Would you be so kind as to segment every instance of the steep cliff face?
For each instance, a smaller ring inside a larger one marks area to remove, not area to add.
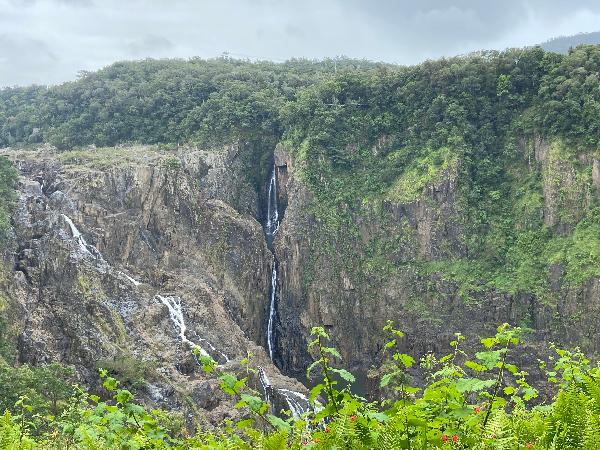
[[[21,174],[17,204],[13,216],[13,233],[4,252],[3,290],[6,294],[12,334],[18,339],[19,361],[36,364],[55,361],[74,366],[81,381],[91,386],[98,381],[97,367],[119,367],[128,372],[136,366],[146,380],[140,392],[149,402],[170,408],[201,408],[213,422],[233,413],[218,389],[218,380],[202,374],[185,340],[200,346],[217,361],[236,371],[236,362],[251,352],[276,383],[294,385],[277,375],[261,346],[265,333],[271,258],[259,220],[258,196],[246,180],[236,147],[200,151],[194,149],[165,153],[149,147],[79,151],[59,154],[48,151],[10,153]]]
[[[479,256],[467,253],[468,223],[456,172],[450,169],[440,172],[414,200],[404,203],[386,199],[379,207],[365,206],[353,215],[358,233],[349,228],[334,231],[320,220],[315,198],[303,180],[303,170],[289,152],[279,147],[275,160],[279,168],[285,168],[281,192],[287,196],[286,215],[275,243],[281,269],[278,333],[279,362],[286,372],[301,373],[311,356],[304,349],[308,340],[307,334],[311,325],[323,324],[331,334],[347,365],[363,371],[381,362],[385,337],[381,330],[389,319],[407,333],[405,349],[418,355],[444,352],[455,331],[460,331],[473,343],[479,336],[491,333],[496,325],[506,322],[532,328],[523,357],[523,366],[535,371],[536,356],[545,353],[549,340],[567,345],[583,344],[588,352],[600,352],[598,341],[592,337],[596,333],[599,308],[598,277],[592,274],[575,284],[565,274],[566,258],[546,256],[542,276],[547,277],[549,285],[542,293],[498,288],[484,278],[475,285],[465,285],[458,261]],[[553,232],[557,237],[547,237],[548,247],[543,253],[552,254],[564,235],[571,239],[577,225],[598,200],[593,173],[598,164],[594,158],[585,154],[570,155],[564,143],[539,139],[522,143],[519,167],[539,181],[539,189],[525,194],[540,200],[531,214],[543,222],[548,233]],[[522,192],[521,181],[517,179],[515,191]],[[391,246],[386,239],[392,236],[396,238]]]
[[[75,366],[82,381],[94,384],[98,365],[121,367],[138,360],[147,382],[141,390],[149,401],[171,408],[183,408],[189,403],[210,411],[212,421],[223,417],[231,408],[215,392],[217,381],[200,373],[185,341],[197,343],[219,362],[236,370],[236,361],[251,351],[276,383],[299,387],[278,375],[266,352],[273,253],[279,262],[273,335],[275,364],[286,374],[301,375],[312,360],[306,347],[311,326],[325,325],[347,366],[362,373],[382,362],[386,337],[381,330],[389,319],[408,334],[402,345],[412,354],[443,353],[454,332],[461,331],[471,343],[504,321],[532,328],[522,358],[523,368],[534,370],[536,358],[547,350],[547,341],[583,345],[587,351],[600,352],[597,340],[600,284],[594,268],[580,265],[577,243],[594,230],[585,218],[598,199],[598,163],[593,154],[572,151],[560,141],[521,141],[518,172],[538,181],[534,190],[518,180],[515,190],[522,197],[507,199],[542,225],[546,237],[543,263],[548,285],[536,292],[507,287],[476,272],[477,266],[464,266],[464,261],[479,257],[469,253],[469,222],[458,170],[460,162],[444,165],[417,190],[407,186],[405,173],[394,185],[406,190],[355,205],[339,200],[335,207],[353,221],[332,223],[296,155],[282,144],[273,153],[281,223],[270,253],[263,229],[267,179],[258,190],[249,175],[238,146],[203,151],[191,148],[163,153],[152,147],[103,149],[57,153],[46,151],[9,153],[22,174],[11,242],[4,254],[3,288],[22,363],[58,361]],[[181,319],[186,325],[185,335],[181,336]]]

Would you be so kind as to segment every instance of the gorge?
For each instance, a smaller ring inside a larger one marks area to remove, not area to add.
[[[3,231],[0,309],[8,341],[15,350],[14,364],[44,365],[53,361],[74,368],[76,381],[92,389],[101,389],[97,368],[109,369],[150,406],[183,412],[188,421],[215,423],[238,415],[213,374],[204,373],[193,348],[227,370],[248,375],[251,385],[295,417],[309,409],[308,390],[299,381],[317,355],[307,349],[311,327],[323,326],[346,369],[376,376],[386,356],[384,327],[389,319],[407,334],[400,347],[413,355],[445,354],[456,331],[465,336],[468,348],[505,321],[528,330],[518,363],[539,380],[538,359],[549,354],[548,342],[579,346],[597,356],[600,307],[600,165],[598,124],[600,49],[585,45],[563,56],[535,48],[483,53],[403,67],[350,60],[314,62],[252,63],[227,59],[120,63],[61,86],[0,90],[0,153],[19,171],[9,223]],[[367,391],[374,399],[381,393],[378,384],[366,376]]]

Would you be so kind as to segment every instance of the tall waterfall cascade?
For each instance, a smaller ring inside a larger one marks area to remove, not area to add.
[[[273,243],[280,224],[280,213],[278,204],[277,187],[277,173],[275,164],[273,164],[268,189],[266,218],[264,226],[267,245],[272,253],[271,283],[269,301],[269,311],[267,331],[267,340],[269,356],[272,361],[274,359],[275,347],[275,325],[277,296],[278,274],[278,263],[273,246]],[[261,367],[259,370],[259,380],[265,396],[265,401],[272,403],[275,395],[285,400],[292,416],[296,419],[300,419],[301,415],[311,408],[308,398],[302,393],[283,388],[279,388],[271,385],[266,373]]]
[[[268,189],[267,206],[267,214],[265,226],[265,233],[268,247],[273,254],[270,293],[269,313],[267,331],[267,342],[270,359],[273,360],[275,348],[274,335],[274,326],[276,310],[276,297],[278,277],[277,264],[277,260],[273,248],[273,242],[279,227],[280,217],[278,207],[276,166],[273,165]]]

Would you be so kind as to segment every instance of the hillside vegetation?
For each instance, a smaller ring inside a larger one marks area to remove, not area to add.
[[[597,353],[598,280],[600,273],[600,46],[581,46],[563,55],[534,48],[479,53],[406,67],[352,60],[292,61],[282,64],[229,60],[152,60],[118,63],[59,86],[0,89],[0,146],[19,149],[51,144],[76,166],[82,158],[95,168],[115,167],[113,157],[126,143],[151,144],[168,149],[236,145],[233,152],[259,199],[274,160],[279,158],[295,188],[275,248],[281,271],[278,338],[282,370],[294,371],[286,363],[284,349],[298,365],[313,360],[310,370],[319,371],[324,381],[311,392],[315,411],[298,420],[274,412],[247,384],[246,376],[229,374],[209,362],[204,368],[220,376],[222,390],[233,397],[247,416],[237,423],[225,422],[216,428],[200,422],[186,428],[178,415],[145,409],[104,370],[104,391],[91,393],[71,386],[71,371],[59,366],[31,367],[17,364],[19,356],[6,331],[8,325],[0,320],[0,381],[3,387],[0,445],[6,448],[351,448],[596,449],[600,427],[599,369],[578,350],[557,350],[541,367],[551,386],[551,400],[534,407],[540,398],[516,362],[536,366],[535,357],[517,347],[528,331],[541,331],[537,341],[546,353],[548,335]],[[380,397],[372,403],[334,385],[332,373],[351,383],[355,377],[337,365],[341,356],[377,366]],[[408,355],[403,333],[391,327],[375,327],[389,312],[405,331],[429,331],[415,339],[439,341],[459,324],[467,329],[453,339],[449,355]],[[475,312],[484,301],[501,301],[521,328],[502,325],[495,336],[481,340],[484,348],[468,348],[497,315],[483,313],[466,323],[460,307],[452,303],[457,298]],[[7,160],[0,157],[0,235],[7,238],[17,172]],[[328,328],[306,329],[306,324],[328,309]],[[174,153],[166,158],[175,175],[182,165]],[[417,369],[426,379],[412,383],[410,375]],[[250,377],[255,368],[245,359],[243,371]],[[307,352],[297,343],[306,337],[311,345]],[[521,299],[527,312],[511,310]],[[384,334],[392,333],[387,345],[378,342]],[[10,299],[0,298],[0,315]]]
[[[263,152],[279,142],[290,149],[316,199],[314,211],[334,233],[342,227],[352,235],[357,233],[356,217],[364,206],[390,202],[411,203],[451,170],[459,183],[465,227],[461,255],[447,252],[448,264],[425,265],[423,271],[442,271],[449,277],[459,278],[468,290],[482,283],[504,291],[548,295],[547,270],[552,264],[563,262],[568,282],[580,282],[597,273],[600,247],[595,230],[600,220],[595,197],[584,193],[593,189],[591,167],[581,163],[582,154],[595,158],[600,137],[600,47],[583,46],[563,56],[537,48],[487,52],[404,67],[349,60],[315,62],[299,60],[283,64],[242,62],[230,59],[117,63],[95,73],[84,73],[78,81],[57,86],[5,89],[0,92],[0,145],[11,146],[48,142],[62,149],[88,145],[106,146],[129,142],[219,144],[236,141],[255,143]],[[551,158],[577,172],[568,187],[556,173],[558,219],[550,224],[542,218],[542,174],[533,167],[533,142],[541,137],[552,142]],[[383,272],[389,269],[389,242],[373,242]]]
[[[323,381],[311,390],[312,411],[303,413],[301,417],[288,417],[289,411],[277,412],[247,385],[248,377],[239,378],[234,374],[220,371],[208,358],[201,361],[207,371],[219,370],[222,391],[238,401],[236,407],[244,412],[244,419],[223,423],[214,430],[201,425],[190,434],[182,425],[181,417],[156,410],[148,411],[134,402],[132,392],[119,387],[119,382],[101,368],[104,390],[101,396],[91,395],[75,385],[71,395],[65,397],[64,386],[51,369],[46,375],[46,396],[56,399],[52,407],[50,400],[32,407],[30,396],[22,395],[15,403],[12,414],[8,409],[0,421],[0,443],[4,448],[17,449],[111,448],[118,449],[379,449],[383,450],[402,449],[596,449],[600,426],[600,393],[599,368],[591,366],[583,354],[556,349],[556,356],[544,368],[550,381],[555,385],[555,400],[550,404],[531,408],[528,403],[539,394],[526,380],[527,374],[514,364],[511,356],[520,341],[521,330],[504,324],[493,337],[482,339],[483,349],[471,360],[462,348],[464,337],[458,333],[450,344],[454,351],[438,359],[431,353],[417,362],[412,356],[397,351],[405,335],[390,323],[386,328],[391,339],[386,345],[390,356],[379,382],[387,394],[380,401],[370,402],[351,393],[350,388],[339,389],[333,376],[338,375],[350,385],[354,382],[353,374],[334,365],[340,358],[336,349],[328,346],[328,334],[320,327],[313,328],[311,346],[319,357],[307,370],[320,373]],[[412,385],[409,372],[416,363],[427,373],[427,383],[422,387]],[[245,360],[247,375],[255,371],[250,361]],[[53,411],[52,415],[41,414],[43,406]]]

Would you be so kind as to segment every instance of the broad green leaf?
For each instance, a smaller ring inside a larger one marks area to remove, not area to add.
[[[473,361],[467,361],[463,364],[467,367],[477,372],[481,372],[487,370],[487,369],[485,366]]]
[[[399,356],[395,359],[400,361],[406,368],[410,368],[415,362],[414,358],[406,354],[396,354]]]
[[[456,390],[462,393],[467,392],[478,392],[494,385],[497,382],[494,380],[482,380],[475,378],[462,378],[455,381],[454,384]]]
[[[341,360],[342,358],[337,349],[333,347],[322,347],[322,352],[330,354]]]
[[[415,417],[409,417],[407,421],[409,425],[417,427],[426,427],[427,425],[428,424],[426,420]]]
[[[252,427],[253,423],[254,425],[254,420],[253,418],[249,418],[249,419],[239,421],[236,423],[236,427],[239,429],[244,429]]]
[[[346,381],[350,383],[355,383],[355,378],[353,374],[348,371],[344,369],[333,369],[332,367],[331,371],[338,374],[342,378]]]
[[[240,396],[243,402],[253,411],[257,413],[260,413],[262,408],[263,408],[264,402],[258,397],[251,395],[242,393]]]
[[[483,338],[485,339],[481,339],[481,343],[487,348],[491,348],[493,345],[497,343],[497,339],[495,338]]]
[[[388,386],[391,380],[399,373],[401,373],[398,371],[397,371],[390,373],[386,374],[381,378],[380,383],[380,387],[384,387]]]
[[[270,414],[268,414],[267,417],[268,420],[276,429],[281,430],[289,431],[291,428],[290,424],[289,424],[280,418]]]
[[[489,369],[495,368],[500,360],[501,356],[501,350],[492,351],[480,352],[476,353],[476,358],[478,359]]]
[[[115,398],[116,398],[117,402],[124,404],[126,403],[133,398],[133,394],[127,390],[119,390]]]
[[[507,395],[511,395],[515,393],[517,390],[515,387],[511,386],[507,386],[503,388],[503,392]]]

